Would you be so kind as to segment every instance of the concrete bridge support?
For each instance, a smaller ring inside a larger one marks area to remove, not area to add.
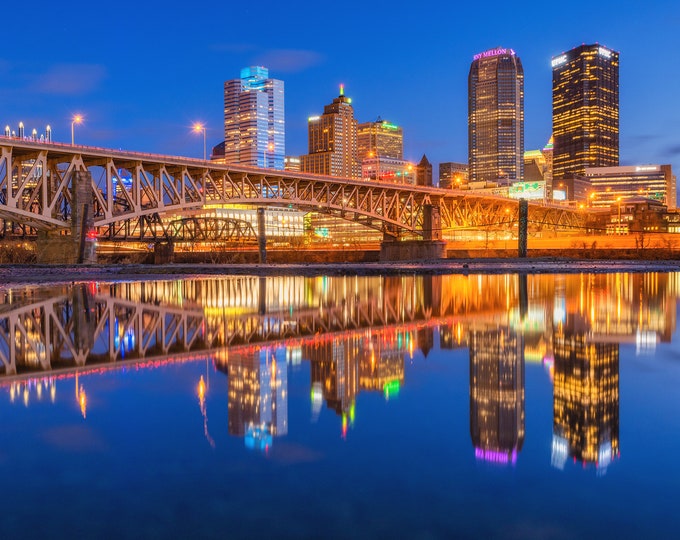
[[[262,264],[266,264],[267,260],[266,245],[265,213],[265,208],[261,207],[257,209],[257,217],[258,231],[257,229],[258,239],[259,263]]]
[[[173,262],[174,258],[174,244],[171,242],[159,242],[154,244],[154,250],[153,254],[154,258],[154,264],[169,264]]]
[[[93,234],[94,230],[94,198],[92,190],[91,172],[87,171],[75,171],[72,176],[71,183],[71,224],[70,231],[59,230],[51,231],[39,231],[37,241],[37,262],[44,264],[91,264],[96,263],[96,239]]]
[[[400,241],[396,238],[385,234],[380,251],[380,261],[423,261],[444,259],[447,257],[446,242],[441,240],[442,236],[440,211],[439,207],[431,205],[423,205],[423,240],[414,240]]]

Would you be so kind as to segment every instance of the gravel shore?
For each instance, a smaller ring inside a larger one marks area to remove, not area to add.
[[[157,265],[89,265],[74,266],[46,265],[0,265],[0,284],[35,283],[52,283],[78,281],[132,281],[186,277],[242,275],[269,276],[292,276],[355,275],[363,276],[417,274],[431,275],[452,274],[478,274],[599,273],[632,272],[671,272],[680,271],[680,261],[582,260],[546,258],[542,259],[464,259],[418,262],[320,264],[179,264]]]

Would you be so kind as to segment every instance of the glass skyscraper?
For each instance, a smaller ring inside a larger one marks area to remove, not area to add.
[[[269,78],[268,68],[256,66],[242,69],[240,78],[224,82],[224,155],[226,163],[232,163],[283,170],[285,153],[284,86],[283,81]]]
[[[475,55],[470,69],[468,81],[468,124],[469,176],[470,182],[505,180],[518,180],[523,178],[524,130],[524,76],[521,61],[513,50],[499,47]]]
[[[619,166],[619,53],[597,44],[577,47],[552,59],[553,115],[554,150],[553,155],[553,179],[569,176],[584,174],[585,168]]]

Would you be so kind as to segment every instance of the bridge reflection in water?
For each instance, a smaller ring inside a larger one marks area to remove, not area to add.
[[[634,343],[639,354],[653,349],[659,341],[669,341],[675,329],[675,311],[680,281],[678,274],[602,274],[598,275],[484,275],[369,277],[238,277],[114,283],[97,282],[52,286],[24,286],[0,290],[0,369],[11,400],[55,399],[58,378],[73,379],[75,398],[84,418],[87,411],[87,392],[82,375],[128,365],[146,367],[181,361],[205,361],[212,364],[195,387],[207,437],[211,445],[205,398],[210,386],[210,372],[216,369],[228,375],[228,433],[243,438],[249,447],[267,451],[275,437],[288,434],[288,366],[310,361],[312,414],[317,417],[324,403],[340,417],[344,437],[353,424],[357,395],[361,392],[382,392],[387,400],[395,397],[405,383],[406,366],[420,353],[427,356],[431,350],[469,349],[470,434],[477,459],[499,463],[515,463],[525,438],[525,363],[541,362],[554,383],[552,465],[563,469],[569,458],[597,465],[599,474],[619,455],[619,343]]]

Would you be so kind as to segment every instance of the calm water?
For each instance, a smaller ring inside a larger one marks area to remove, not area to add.
[[[0,538],[453,538],[677,538],[680,428],[680,351],[676,326],[680,274],[583,275],[269,278],[236,278],[0,288],[0,470],[4,491]]]

